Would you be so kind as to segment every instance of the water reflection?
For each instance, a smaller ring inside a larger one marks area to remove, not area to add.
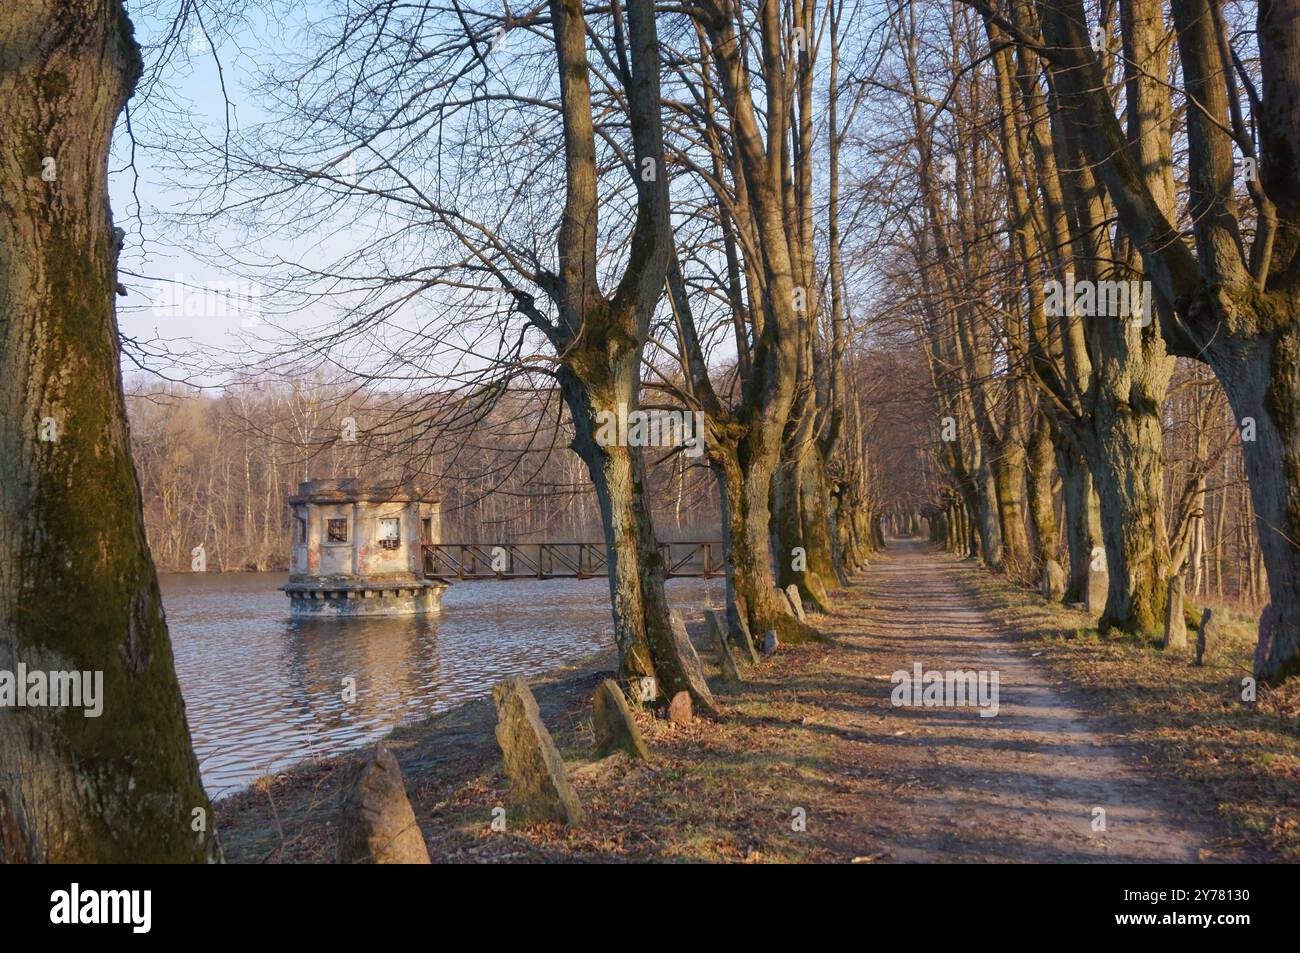
[[[414,721],[490,691],[492,683],[513,675],[533,676],[612,645],[608,584],[603,580],[527,580],[455,584],[444,596],[442,615],[430,618],[369,618],[344,621],[288,618],[288,600],[277,589],[287,578],[282,574],[169,574],[162,577],[163,594],[190,725],[208,792],[215,798],[242,788],[259,776],[316,755],[329,755],[380,736],[399,723]],[[679,608],[696,609],[723,602],[723,580],[674,579],[669,582],[669,599]],[[346,700],[349,687],[355,688],[355,702]]]

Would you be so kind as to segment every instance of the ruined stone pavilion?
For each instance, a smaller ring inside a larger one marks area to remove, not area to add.
[[[440,530],[440,504],[437,497],[416,484],[385,485],[352,478],[303,482],[288,502],[291,512],[292,539],[289,582],[281,588],[290,598],[292,616],[355,616],[437,614],[446,584],[425,578],[422,545],[438,543]]]

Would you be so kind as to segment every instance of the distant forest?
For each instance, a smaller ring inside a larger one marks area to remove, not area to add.
[[[288,564],[289,516],[286,498],[304,480],[356,476],[379,480],[414,480],[432,489],[442,502],[442,540],[451,542],[602,541],[601,518],[585,463],[567,448],[572,429],[554,393],[510,392],[479,420],[460,421],[449,408],[441,421],[427,403],[407,414],[393,410],[393,397],[304,384],[238,384],[209,391],[139,379],[127,390],[133,454],[142,487],[146,528],[154,559],[161,571],[190,571],[193,547],[203,544],[209,571],[274,571]],[[656,527],[665,541],[690,538],[720,539],[716,486],[705,457],[651,448],[647,455]]]

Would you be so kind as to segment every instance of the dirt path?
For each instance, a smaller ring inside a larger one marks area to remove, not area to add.
[[[833,812],[843,819],[824,833],[835,854],[848,850],[873,861],[1197,861],[1214,836],[1206,819],[1188,817],[1175,788],[1146,777],[1135,753],[1107,731],[1103,720],[1074,708],[1049,674],[1008,636],[998,632],[974,605],[950,559],[919,543],[900,541],[867,573],[866,586],[850,590],[836,620],[827,626],[838,643],[819,663],[826,679],[841,674],[842,702],[825,704],[813,727],[835,734],[832,758],[847,783],[839,785]],[[999,672],[999,713],[994,717],[980,717],[978,708],[893,707],[890,674],[918,663],[926,670],[986,670]],[[1105,831],[1094,830],[1095,807],[1105,810]],[[845,652],[859,657],[847,667]]]

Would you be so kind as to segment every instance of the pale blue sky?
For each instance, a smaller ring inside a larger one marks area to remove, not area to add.
[[[200,360],[220,353],[247,354],[251,339],[272,333],[253,304],[258,287],[199,259],[189,249],[237,242],[233,232],[204,229],[185,237],[161,216],[183,209],[184,193],[169,187],[172,159],[167,149],[184,143],[197,130],[218,140],[224,135],[226,112],[222,81],[232,103],[231,126],[245,126],[265,118],[245,88],[255,74],[257,60],[278,42],[285,42],[285,26],[250,8],[239,26],[218,20],[211,10],[203,11],[212,46],[191,13],[181,41],[158,73],[158,82],[137,92],[129,107],[136,140],[133,158],[125,117],[119,122],[111,165],[110,192],[115,222],[129,233],[120,264],[129,296],[118,299],[119,324],[124,335],[142,341],[163,341],[167,350],[194,353]],[[157,42],[171,24],[156,18],[154,6],[127,1],[138,39],[147,47]],[[180,0],[158,6],[156,11],[171,17],[181,5]],[[151,363],[173,372],[172,362],[162,358]]]

